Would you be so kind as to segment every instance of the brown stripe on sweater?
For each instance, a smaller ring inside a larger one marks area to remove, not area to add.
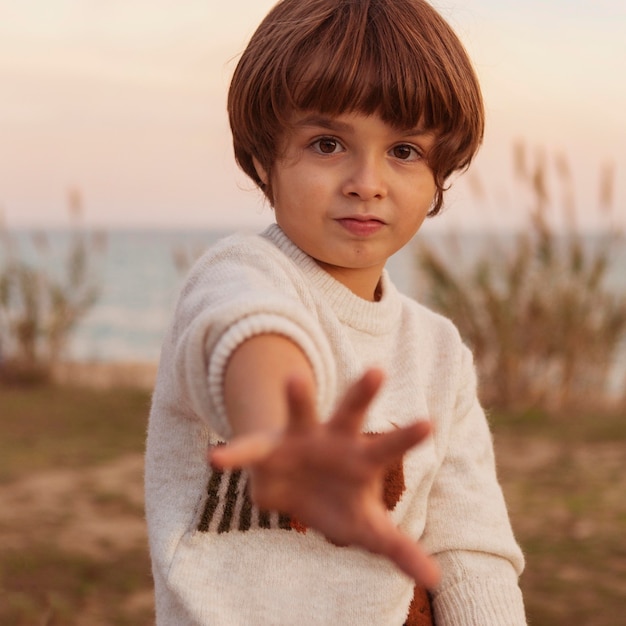
[[[219,503],[219,489],[224,473],[222,470],[212,469],[211,475],[207,489],[208,496],[206,501],[205,506],[200,522],[197,529],[202,532],[208,532],[209,527]]]
[[[229,481],[224,506],[224,511],[218,527],[218,533],[228,532],[231,528],[231,525],[239,493],[238,488],[238,484],[242,474],[241,470],[232,471]]]
[[[291,519],[289,515],[280,513],[279,516],[278,521],[278,527],[284,530],[291,530],[292,528]]]
[[[239,520],[238,530],[243,531],[249,530],[251,526],[252,512],[253,506],[249,490],[249,481],[246,475],[242,498],[243,500]]]
[[[258,510],[258,524],[260,528],[269,529],[271,528],[271,513],[266,510]]]

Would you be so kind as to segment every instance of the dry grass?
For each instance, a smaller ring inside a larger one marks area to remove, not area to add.
[[[622,621],[626,610],[626,501],[626,476],[623,471],[623,461],[626,456],[626,418],[622,415],[569,415],[563,418],[529,414],[522,416],[502,416],[494,421],[495,440],[501,478],[514,527],[527,557],[527,568],[522,580],[529,616],[534,626],[581,624],[587,626],[614,626]]]
[[[551,411],[585,407],[626,406],[626,392],[623,384],[615,385],[616,363],[623,363],[626,338],[626,292],[610,285],[610,278],[617,268],[617,253],[624,248],[625,239],[611,220],[613,169],[604,167],[599,207],[584,207],[587,212],[595,210],[603,217],[601,230],[591,235],[577,225],[574,180],[564,155],[549,158],[540,150],[532,160],[523,145],[517,145],[514,156],[517,185],[512,190],[516,205],[506,210],[527,215],[527,225],[515,233],[484,233],[478,249],[465,256],[459,241],[451,239],[441,248],[426,241],[419,242],[417,260],[423,282],[421,298],[454,321],[464,339],[472,348],[482,384],[483,398],[487,404],[505,409],[539,407]],[[480,201],[488,204],[488,196],[482,192]]]
[[[142,456],[149,392],[126,388],[97,390],[75,387],[48,387],[24,390],[0,389],[0,582],[0,623],[10,626],[144,626],[153,623],[153,597],[142,505]],[[522,582],[532,626],[583,624],[587,626],[615,626],[626,612],[626,498],[626,478],[622,470],[626,449],[626,422],[621,415],[550,418],[538,413],[520,416],[504,415],[493,417],[501,477],[509,503],[513,522],[529,561]]]
[[[89,236],[82,226],[81,219],[83,211],[82,197],[78,189],[70,189],[68,196],[68,207],[71,219],[71,229],[63,250],[52,245],[49,235],[42,231],[34,231],[27,242],[7,229],[0,216],[0,350],[0,381],[36,384],[50,379],[51,370],[62,360],[71,333],[97,300],[100,290],[100,282],[96,270],[96,263],[104,246],[105,238],[102,232]]]
[[[76,387],[43,387],[24,389],[0,388],[0,502],[0,624],[20,626],[44,624],[50,626],[148,625],[154,622],[152,587],[143,514],[143,448],[149,401],[149,392],[133,389],[100,390]]]

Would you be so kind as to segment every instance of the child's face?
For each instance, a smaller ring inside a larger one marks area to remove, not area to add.
[[[311,256],[328,272],[358,295],[372,300],[383,268],[388,258],[405,245],[419,229],[431,206],[436,189],[433,174],[425,160],[436,136],[418,129],[400,130],[389,125],[376,115],[368,116],[356,113],[329,116],[313,113],[298,113],[281,146],[280,156],[270,173],[276,221],[295,244]],[[256,163],[260,178],[267,182],[267,173]]]

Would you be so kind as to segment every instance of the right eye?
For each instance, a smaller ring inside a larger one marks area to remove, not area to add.
[[[328,155],[337,153],[343,150],[342,146],[338,140],[332,137],[321,137],[313,142],[311,145],[313,149],[319,153]]]

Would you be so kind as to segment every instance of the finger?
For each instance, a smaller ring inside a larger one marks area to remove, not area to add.
[[[275,449],[277,441],[276,436],[265,433],[255,433],[257,434],[246,435],[238,438],[226,445],[216,447],[208,451],[208,459],[211,465],[220,469],[227,468],[243,467],[255,464],[263,460]]]
[[[307,380],[297,377],[293,377],[288,380],[286,389],[288,405],[289,420],[286,431],[290,433],[302,432],[311,428],[317,421],[314,391]]]
[[[429,589],[433,589],[439,584],[441,576],[439,568],[435,560],[424,552],[420,545],[402,533],[395,527],[394,533],[390,533],[382,547],[381,554],[389,559],[402,571],[413,579],[419,584]]]
[[[427,554],[419,544],[399,530],[386,512],[381,512],[380,516],[373,521],[379,528],[370,536],[371,544],[365,543],[364,547],[392,561],[399,569],[412,578],[419,584],[431,589],[437,586],[440,580],[440,570],[435,560]]]
[[[402,456],[409,450],[421,442],[429,436],[432,431],[432,427],[429,421],[422,420],[405,427],[377,435],[367,440],[368,451],[368,455],[370,459],[378,463],[385,463],[389,461]]]
[[[341,400],[328,425],[330,430],[351,434],[360,432],[367,408],[370,404],[382,385],[384,378],[383,371],[373,368],[366,371],[363,376],[350,386]]]

